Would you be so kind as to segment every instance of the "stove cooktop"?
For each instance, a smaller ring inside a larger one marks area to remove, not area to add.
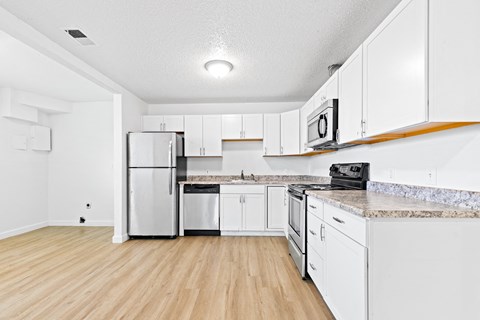
[[[347,187],[328,184],[291,184],[293,185],[289,185],[289,188],[303,193],[307,190],[323,190],[327,191],[334,190],[345,190],[352,189]]]

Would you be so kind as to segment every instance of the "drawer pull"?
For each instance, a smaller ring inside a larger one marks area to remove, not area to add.
[[[324,232],[325,228],[324,224],[321,224],[320,233],[320,240],[323,241],[325,240],[325,237]]]
[[[312,205],[309,205],[309,207],[313,209],[317,209],[317,207]]]
[[[317,233],[310,229],[309,230],[309,231],[312,235],[316,236],[317,234]]]
[[[343,224],[346,223],[342,220],[336,217],[332,217],[334,218],[332,219],[339,223]]]
[[[312,270],[316,271],[317,270],[315,266],[311,263],[309,263],[309,264],[312,269]]]

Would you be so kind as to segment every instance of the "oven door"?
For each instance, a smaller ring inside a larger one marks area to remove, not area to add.
[[[296,193],[289,190],[288,192],[289,196],[288,218],[289,228],[289,236],[295,243],[302,253],[305,253],[306,242],[305,231],[306,231],[305,224],[305,218],[306,214],[305,207],[305,195]]]

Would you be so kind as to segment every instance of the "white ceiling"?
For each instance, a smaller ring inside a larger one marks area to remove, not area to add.
[[[0,5],[103,73],[130,90],[141,98],[150,103],[277,101],[307,100],[328,77],[327,65],[343,62],[401,0],[195,0],[144,0],[140,1],[112,0],[44,0],[40,1],[24,0],[0,0]],[[210,59],[224,59],[234,63],[234,69],[225,79],[219,80],[210,77],[202,66]],[[83,47],[68,37],[63,28],[79,28],[98,45]]]
[[[96,101],[104,101],[112,99],[112,94],[60,64],[54,61],[5,33],[0,30],[0,87],[8,87],[31,92],[55,98],[73,102]]]

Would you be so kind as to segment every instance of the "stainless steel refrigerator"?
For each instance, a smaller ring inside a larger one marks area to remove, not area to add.
[[[178,233],[178,187],[177,182],[186,179],[186,159],[184,155],[184,148],[183,137],[175,133],[140,132],[142,133],[128,133],[128,232],[129,236],[168,237],[176,237]]]

